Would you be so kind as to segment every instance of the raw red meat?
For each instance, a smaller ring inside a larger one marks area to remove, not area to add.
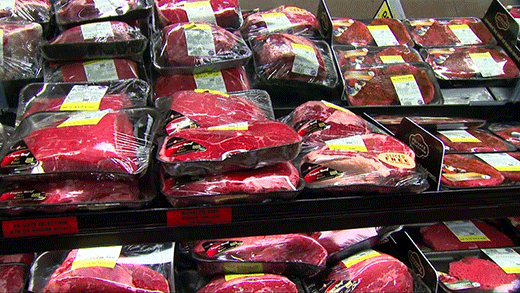
[[[17,20],[22,20],[41,23],[49,22],[51,13],[51,4],[49,0],[14,0],[14,7],[10,7],[10,9],[6,9],[0,10],[0,18],[5,18]]]
[[[264,35],[275,33],[281,33],[285,32],[291,34],[300,34],[313,35],[319,31],[319,24],[317,18],[310,12],[301,8],[293,6],[282,5],[276,8],[266,11],[251,14],[247,16],[243,25],[241,28],[242,35],[247,39],[255,36]],[[273,31],[269,31],[265,18],[268,14],[284,14],[290,23],[290,25],[277,28]]]
[[[507,8],[511,14],[514,18],[520,18],[520,7],[507,7]]]
[[[425,105],[435,100],[435,87],[429,78],[426,70],[410,64],[396,64],[380,67],[364,67],[357,69],[346,69],[343,74],[345,79],[346,87],[345,91],[348,96],[349,102],[354,106],[362,106],[385,105],[400,104],[399,98],[395,90],[391,77],[412,74],[420,90]]]
[[[3,32],[2,46],[0,68],[0,80],[9,80],[27,78],[33,78],[37,77],[41,69],[41,65],[38,58],[39,46],[42,41],[42,27],[39,23],[18,22],[20,23],[10,22],[0,22],[0,28]]]
[[[110,21],[111,27],[113,32],[113,36],[106,36],[88,39],[85,39],[83,36],[81,26],[76,26],[69,29],[63,32],[54,39],[50,44],[73,44],[77,43],[100,42],[109,42],[127,41],[135,39],[141,39],[145,37],[141,35],[140,30],[135,28],[124,22],[116,21]]]
[[[509,127],[505,127],[499,130],[493,130],[493,132],[502,138],[515,145],[520,147],[520,126],[511,126]]]
[[[119,0],[115,1],[83,0],[61,0],[54,4],[58,23],[69,23],[90,20],[94,20],[114,16],[119,16],[125,14],[130,10],[136,9],[137,7],[142,5],[139,0]],[[111,9],[104,8],[101,11],[95,2],[101,2],[101,4],[109,7]]]
[[[396,187],[402,185],[401,181],[415,174],[415,156],[412,150],[404,143],[388,135],[372,133],[354,137],[363,141],[366,150],[357,150],[354,146],[344,142],[337,142],[329,141],[327,145],[305,155],[300,167],[308,186],[313,188],[328,187],[347,187],[360,185],[365,186],[388,187]]]
[[[357,20],[351,19],[337,19],[333,20],[334,30],[334,42],[340,44],[350,45],[357,46],[367,46],[372,43],[373,39],[371,34],[366,25],[362,22]]]
[[[413,279],[407,267],[399,260],[389,255],[371,250],[367,250],[356,254],[344,260],[333,267],[326,279],[330,281],[328,288],[342,288],[342,285],[346,287],[351,286],[355,288],[351,291],[346,291],[351,293],[362,292],[401,292],[399,293],[413,292]],[[351,281],[349,282],[340,282],[342,281]]]
[[[511,284],[520,277],[520,274],[506,274],[503,269],[492,261],[476,258],[478,257],[468,256],[461,260],[449,263],[449,274],[460,279],[473,281],[474,282],[478,282],[480,285],[479,289],[486,290],[492,290],[502,285]]]
[[[287,34],[273,34],[268,36],[261,36],[256,38],[253,47],[254,56],[256,64],[257,70],[265,79],[272,79],[295,80],[305,82],[317,82],[322,81],[326,78],[327,72],[325,67],[322,53],[318,47],[310,40],[299,36]],[[316,58],[318,62],[317,67],[317,72],[312,72],[310,75],[297,73],[293,72],[296,55],[293,44],[306,46],[314,51]]]
[[[336,138],[360,134],[367,134],[371,132],[367,122],[363,119],[347,109],[343,108],[321,101],[309,101],[297,107],[291,115],[288,124],[296,130],[299,134],[307,139],[318,141],[324,141]]]
[[[502,247],[512,246],[514,245],[513,241],[504,234],[492,226],[477,220],[473,220],[472,223],[484,234],[491,240],[489,241],[471,241],[461,242],[456,236],[444,223],[438,223],[433,225],[422,227],[420,231],[423,241],[427,246],[436,251],[458,250],[475,249],[481,248]]]
[[[405,26],[399,20],[391,18],[378,18],[373,20],[367,25],[370,26],[383,25],[387,25],[392,32],[394,36],[397,40],[399,44],[400,45],[404,45],[409,44],[412,40],[412,39]]]
[[[500,171],[501,173],[506,179],[511,180],[516,182],[520,182],[520,171]],[[517,160],[520,161],[520,153],[516,152],[510,152],[508,154]]]
[[[329,254],[335,253],[341,250],[368,239],[373,238],[378,236],[378,232],[376,228],[373,227],[369,228],[363,228],[343,230],[329,231],[324,231],[319,233],[321,234],[317,237],[317,241],[326,249]]]
[[[0,292],[11,293],[18,293],[23,291],[27,277],[29,273],[28,268],[20,264],[11,264],[7,265],[3,264],[0,267]]]
[[[85,82],[89,81],[93,82],[98,81],[107,81],[95,78],[97,80],[88,80],[84,65],[90,62],[69,62],[67,63],[49,63],[49,67],[54,71],[45,77],[46,81],[57,82]],[[139,72],[137,63],[135,61],[128,59],[109,59],[105,61],[113,61],[117,74],[112,80],[117,80],[139,78]]]
[[[253,292],[276,293],[282,292],[287,293],[298,293],[298,290],[295,284],[286,277],[281,275],[265,274],[261,275],[243,275],[227,280],[225,276],[221,276],[214,279],[196,293],[219,293],[242,292],[248,292],[253,293]]]
[[[493,59],[502,70],[503,73],[492,77],[495,78],[514,78],[518,76],[520,71],[513,60],[504,52],[498,49],[482,47],[454,47],[456,48],[440,49],[432,49],[428,50],[428,56],[426,60],[432,67],[435,73],[442,79],[456,79],[460,78],[464,79],[468,78],[489,77],[487,76],[482,76],[476,64],[474,63],[469,54],[476,53],[489,53]]]
[[[444,156],[444,159],[441,180],[441,184],[452,187],[468,187],[491,186],[501,185],[505,178],[501,173],[489,165],[475,158],[454,154],[449,154]]]
[[[189,19],[186,9],[186,3],[193,3],[194,5],[201,4],[202,0],[155,0],[158,15],[162,25],[164,26],[176,23],[195,21],[207,22],[212,23],[224,28],[238,28],[241,23],[240,9],[238,0],[208,0],[214,13],[215,23],[208,21]]]
[[[507,151],[511,150],[507,143],[490,133],[483,130],[475,129],[469,129],[465,131],[480,141],[473,142],[457,141],[453,142],[446,136],[441,133],[437,133],[437,137],[444,143],[447,151],[458,152],[465,152],[469,153],[474,152],[492,152]]]
[[[401,56],[404,62],[409,63],[418,62],[422,62],[421,57],[414,51],[407,47],[403,46],[398,46],[394,47],[389,47],[384,49],[377,52],[371,52],[365,48],[361,49],[337,50],[338,60],[340,67],[349,66],[353,66],[357,64],[384,64],[381,56]],[[396,63],[403,63],[401,62],[393,62]]]
[[[4,255],[0,255],[0,264],[15,263],[23,263],[29,265],[33,263],[35,257],[34,253],[25,253],[23,254],[18,254]]]
[[[60,267],[55,270],[44,289],[42,293],[93,292],[122,292],[145,293],[160,292],[169,293],[169,287],[168,281],[159,273],[143,265],[136,264],[116,263],[115,268],[97,267],[91,267],[72,269],[72,265],[78,250],[72,250]]]
[[[172,96],[175,92],[187,90],[193,90],[198,88],[196,81],[196,77],[193,75],[184,75],[181,74],[177,75],[159,76],[155,83],[155,98],[170,96]],[[220,71],[226,91],[227,92],[250,90],[250,85],[246,70],[242,67],[235,67],[237,68],[225,69]],[[221,90],[217,88],[208,88],[211,90]]]

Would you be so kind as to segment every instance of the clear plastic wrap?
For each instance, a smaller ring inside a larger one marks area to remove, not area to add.
[[[447,153],[462,153],[485,152],[499,152],[512,151],[517,150],[515,146],[510,144],[489,132],[479,129],[470,129],[468,130],[448,130],[440,131],[435,134],[444,144]]]
[[[79,61],[73,62],[46,62],[44,69],[44,82],[97,82],[117,80],[143,78],[142,70],[142,66],[135,61],[130,59],[115,58],[117,59],[107,59],[88,61],[83,62]]]
[[[204,128],[185,129],[174,133],[162,139],[159,144],[157,158],[169,175],[176,176],[206,174],[221,174],[225,172],[244,169],[253,169],[294,159],[301,149],[302,139],[294,130],[284,123],[273,121],[262,121],[258,122],[240,123]]]
[[[423,127],[427,129],[439,130],[444,129],[472,129],[481,127],[486,124],[486,120],[470,118],[456,117],[430,116],[419,116],[397,115],[378,115],[373,117],[377,121],[387,127],[392,129],[396,129],[400,124],[405,117],[409,119]]]
[[[300,234],[279,235],[244,237],[204,240],[200,240],[194,243],[191,249],[192,255],[197,262],[198,269],[202,274],[211,275],[227,273],[264,273],[288,274],[305,277],[314,276],[325,268],[327,252],[314,238]]]
[[[462,88],[442,88],[441,91],[443,98],[443,104],[446,105],[462,104],[485,103],[491,103],[495,102],[494,96],[490,92],[487,87],[464,87]]]
[[[504,153],[495,153],[475,154],[478,158],[497,169],[501,174],[505,177],[504,184],[516,184],[520,183],[520,153],[516,152],[508,152]]]
[[[391,18],[379,18],[371,20],[356,20],[348,18],[338,18],[333,20],[333,43],[337,44],[357,46],[391,46],[404,45],[412,47],[414,44],[408,31],[404,25],[400,20]]]
[[[172,96],[176,91],[193,90],[199,88],[226,92],[243,91],[251,89],[250,82],[244,67],[240,66],[240,67],[225,69],[219,71],[207,72],[196,74],[184,74],[164,75],[157,77],[154,87],[154,98],[156,99],[161,97]]]
[[[416,44],[423,47],[438,46],[451,46],[478,45],[497,45],[496,40],[484,23],[480,19],[473,17],[463,17],[459,18],[445,18],[435,19],[431,18],[407,19],[404,22],[410,32],[413,39]]]
[[[450,188],[468,188],[492,186],[497,186],[502,184],[506,178],[497,170],[488,164],[471,155],[447,154],[444,159],[441,177],[441,183],[443,187]]]
[[[110,178],[127,177],[135,175],[140,175],[148,168],[152,144],[158,123],[157,118],[158,114],[155,109],[147,108],[134,108],[115,111],[111,110],[66,112],[42,112],[31,115],[22,121],[1,151],[1,177],[6,180],[17,180],[28,178],[62,175],[76,178],[82,174],[89,176],[105,175]]]
[[[0,75],[2,81],[37,78],[41,75],[42,66],[39,51],[39,47],[43,39],[43,30],[41,25],[37,23],[23,22],[16,22],[0,21],[0,28],[2,45],[0,52]]]
[[[248,46],[242,38],[218,26],[209,24],[191,22],[174,24],[164,27],[161,34],[156,34],[154,38],[153,49],[153,62],[156,69],[163,74],[186,74],[220,70],[240,66],[244,64],[251,57],[252,53]]]
[[[21,20],[40,23],[46,23],[50,22],[51,16],[51,4],[49,0],[14,0],[10,1],[5,1],[5,3],[0,4],[0,18],[3,18],[11,20]]]
[[[340,45],[334,45],[333,48],[340,68],[347,66],[354,66],[364,64],[380,64],[403,63],[409,63],[422,62],[423,60],[420,55],[415,49],[403,46],[385,47],[370,47],[358,48],[350,46]]]
[[[300,177],[299,172],[290,162],[285,162],[253,170],[237,171],[227,173],[219,175],[201,176],[188,176],[172,177],[161,171],[161,191],[172,205],[176,207],[191,205],[212,204],[225,204],[241,202],[261,202],[276,199],[282,199],[286,200],[295,198],[304,186],[304,182]]]
[[[518,122],[511,122],[507,123],[494,123],[490,125],[489,125],[488,129],[494,133],[510,143],[514,144],[515,146],[520,147],[520,123]]]
[[[141,107],[145,107],[150,90],[147,83],[138,79],[133,79],[129,80],[97,83],[36,83],[30,84],[23,88],[19,96],[19,104],[17,110],[16,126],[23,119],[33,113],[51,111],[94,111],[110,109],[115,110],[126,108]]]
[[[327,141],[318,148],[304,155],[299,163],[300,169],[306,182],[306,187],[313,189],[318,189],[342,192],[346,191],[387,193],[394,192],[421,192],[428,188],[426,174],[416,167],[415,154],[406,144],[388,135],[372,133],[373,134],[357,135]]]
[[[332,53],[330,48],[324,41],[314,41],[300,36],[276,33],[268,36],[260,36],[251,40],[252,48],[254,53],[255,71],[261,80],[270,81],[274,82],[278,81],[282,86],[289,81],[296,81],[329,87],[333,87],[337,84],[338,80],[337,74],[332,59]]]
[[[409,105],[442,104],[442,98],[439,86],[430,67],[426,63],[417,63],[413,64],[371,65],[365,65],[361,67],[345,67],[343,70],[343,75],[345,86],[344,96],[352,106],[373,106],[396,105]]]
[[[269,274],[230,274],[232,275],[221,276],[217,276],[196,293],[215,293],[238,292],[273,292],[296,293],[300,292],[296,284],[286,277],[281,275]]]
[[[172,243],[168,244],[130,245],[115,247],[106,247],[79,249],[68,251],[57,251],[45,252],[39,255],[31,269],[32,276],[28,289],[34,292],[42,292],[47,293],[58,292],[62,293],[83,292],[120,292],[165,293],[174,292],[173,283],[173,254]]]
[[[243,36],[247,39],[262,35],[266,35],[276,33],[286,33],[295,35],[314,36],[319,35],[320,28],[318,20],[314,14],[304,9],[298,7],[282,5],[273,9],[265,11],[253,13],[247,16],[242,27],[240,29]]]
[[[243,21],[241,12],[238,0],[155,0],[158,15],[161,25],[165,26],[176,23],[193,22],[200,22],[214,24],[224,28],[238,29],[241,25]]]
[[[118,21],[106,21],[79,25],[66,30],[60,34],[51,41],[46,43],[41,46],[41,50],[45,58],[49,60],[60,60],[64,61],[115,58],[132,57],[141,56],[146,48],[149,40],[141,33],[140,29],[134,27],[124,22]]]
[[[210,127],[235,123],[259,121],[274,120],[274,113],[269,96],[265,91],[259,90],[252,90],[228,94],[223,92],[202,90],[176,92],[172,97],[166,97],[157,99],[155,105],[164,115],[166,133],[169,134],[188,128]]]

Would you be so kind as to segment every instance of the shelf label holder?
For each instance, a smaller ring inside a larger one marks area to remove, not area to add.
[[[73,234],[78,233],[78,222],[76,217],[62,217],[60,218],[48,218],[32,219],[14,220],[2,221],[2,232],[4,238],[17,238],[21,237],[44,236],[54,235]]]

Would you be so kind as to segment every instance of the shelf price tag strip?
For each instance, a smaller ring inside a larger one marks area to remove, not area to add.
[[[182,226],[202,225],[213,224],[217,224],[230,223],[232,219],[232,208],[228,207],[224,208],[215,208],[193,209],[173,210],[167,212],[167,225],[175,227]]]
[[[61,217],[59,218],[48,218],[34,219],[16,220],[2,221],[2,232],[4,238],[16,238],[20,237],[43,236],[55,235],[72,234],[78,233],[78,222],[76,217]]]

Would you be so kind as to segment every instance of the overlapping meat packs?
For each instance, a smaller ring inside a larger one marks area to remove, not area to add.
[[[468,153],[475,152],[492,152],[509,151],[514,150],[514,148],[498,137],[486,131],[478,129],[470,129],[466,130],[453,130],[441,131],[436,134],[439,139],[444,143],[447,152],[464,152]]]
[[[58,23],[72,23],[77,22],[124,15],[130,11],[140,7],[142,8],[145,6],[142,0],[119,0],[115,1],[105,0],[60,0],[55,3],[54,6]]]
[[[278,292],[291,293],[298,293],[298,288],[293,282],[286,277],[281,275],[267,274],[263,274],[257,275],[238,275],[235,277],[230,277],[220,276],[215,278],[198,291],[196,293],[216,293],[239,292],[263,292],[267,293],[271,292],[274,293]]]
[[[476,158],[455,154],[447,154],[444,158],[441,179],[441,183],[446,186],[453,187],[472,187],[493,186],[500,185],[504,180],[504,176],[494,168]]]
[[[51,4],[49,0],[15,0],[11,2],[15,5],[12,7],[5,7],[0,10],[0,18],[5,18],[11,20],[22,20],[26,21],[42,23],[46,23],[50,21],[51,15]]]
[[[340,44],[356,46],[360,46],[377,45],[381,46],[396,45],[403,45],[411,43],[411,37],[406,28],[399,20],[390,18],[379,18],[373,20],[367,24],[361,21],[352,19],[339,19],[333,20],[334,30],[334,41],[336,44]],[[382,29],[389,29],[395,39],[396,43],[392,40],[384,40],[391,43],[378,44],[374,42],[374,38],[369,28]]]
[[[139,29],[135,28],[124,22],[118,21],[109,21],[111,22],[106,22],[86,24],[70,28],[60,34],[55,39],[51,40],[51,44],[64,44],[87,43],[100,42],[98,43],[128,41],[138,39],[146,39],[141,33]],[[85,34],[89,27],[94,30],[96,26],[98,34],[91,32]]]

